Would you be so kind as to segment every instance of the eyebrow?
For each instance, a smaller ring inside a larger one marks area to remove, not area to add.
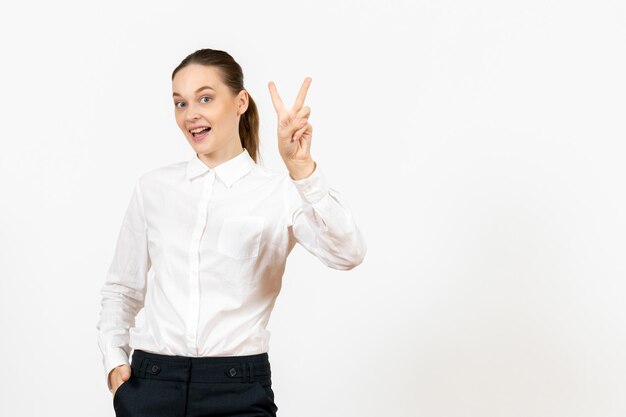
[[[196,94],[205,89],[210,89],[214,91],[216,91],[215,89],[209,86],[203,86],[199,88],[195,91]],[[179,93],[174,92],[173,95],[173,96],[177,96],[182,97]]]

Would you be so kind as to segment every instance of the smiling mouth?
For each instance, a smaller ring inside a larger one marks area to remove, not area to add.
[[[211,129],[211,127],[204,127],[206,128],[190,130],[190,132],[194,138],[202,136],[209,132]]]
[[[203,128],[199,128],[191,130],[190,132],[192,136],[192,140],[197,143],[204,141],[208,136],[211,129],[210,127],[205,127]]]

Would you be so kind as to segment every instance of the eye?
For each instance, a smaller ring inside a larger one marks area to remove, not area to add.
[[[176,102],[175,105],[177,108],[182,108],[178,105],[180,104],[184,104],[184,102]]]
[[[203,96],[201,99],[201,100],[206,99],[212,100],[212,98],[208,96]],[[206,101],[205,102],[206,104]]]

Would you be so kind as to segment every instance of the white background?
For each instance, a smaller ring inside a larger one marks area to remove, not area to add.
[[[299,246],[292,252],[271,322],[270,357],[279,416],[573,417],[626,415],[625,294],[626,257],[625,136],[626,13],[624,1],[339,1],[259,2],[22,2],[0,11],[2,101],[0,112],[0,276],[0,416],[114,416],[96,339],[100,293],[134,179],[147,170],[187,159],[193,152],[175,123],[170,73],[187,54],[204,47],[227,50],[243,67],[246,87],[260,108],[263,166],[284,171],[276,146],[276,117],[266,84],[274,79],[285,102],[291,104],[306,75],[313,79],[307,98],[314,130],[312,152],[334,188],[346,198],[368,243],[364,264],[348,272],[329,269]]]

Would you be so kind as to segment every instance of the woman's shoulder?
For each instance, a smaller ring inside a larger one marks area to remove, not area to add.
[[[271,167],[267,167],[261,164],[256,163],[253,168],[253,173],[257,175],[265,178],[278,180],[283,178],[283,173],[279,172]]]
[[[174,180],[179,180],[184,177],[186,171],[187,161],[180,161],[151,168],[142,172],[138,177],[137,182],[141,185],[149,183],[157,183],[170,182]]]
[[[291,178],[287,170],[281,170],[270,168],[265,167],[261,165],[257,164],[253,170],[253,174],[264,181],[269,182],[281,186],[285,188],[290,188],[294,186]]]

